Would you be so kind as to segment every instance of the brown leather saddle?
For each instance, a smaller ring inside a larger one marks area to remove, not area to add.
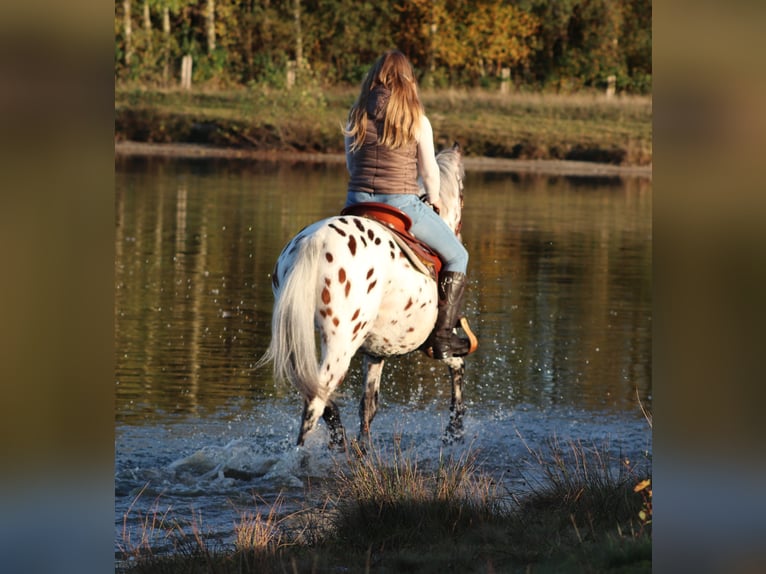
[[[361,202],[347,207],[341,211],[341,215],[356,216],[370,218],[388,227],[393,233],[404,253],[412,259],[417,257],[417,261],[412,260],[416,267],[436,280],[443,264],[435,251],[414,236],[409,230],[412,224],[411,218],[404,212],[395,207],[379,202]]]

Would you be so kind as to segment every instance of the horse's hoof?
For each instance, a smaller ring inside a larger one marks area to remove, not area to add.
[[[464,444],[464,435],[456,435],[446,434],[442,438],[442,443],[446,446],[450,446],[456,444]]]
[[[330,441],[328,444],[328,450],[335,452],[346,452],[347,446],[345,440],[340,441]]]
[[[452,426],[448,426],[442,438],[442,443],[446,445],[451,445],[456,443],[461,444],[464,442],[464,430],[461,428],[453,428]]]

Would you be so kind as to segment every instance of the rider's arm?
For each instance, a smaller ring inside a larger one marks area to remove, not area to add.
[[[421,177],[430,203],[436,205],[439,200],[440,178],[440,172],[435,157],[433,138],[433,131],[430,122],[426,116],[422,114],[418,144],[418,172]]]

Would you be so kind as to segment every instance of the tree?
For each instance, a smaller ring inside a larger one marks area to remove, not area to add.
[[[243,83],[259,80],[264,80],[271,83],[284,81],[284,69],[294,53],[295,41],[294,0],[247,0],[249,1],[232,3],[230,7],[231,13],[227,18],[231,23],[219,28],[219,39],[225,32],[228,73],[234,78]],[[306,21],[302,15],[302,22]]]
[[[170,12],[170,8],[167,3],[163,3],[162,8],[162,50],[163,54],[162,58],[163,62],[163,82],[166,86],[170,78],[170,65],[171,45]]]
[[[206,0],[205,23],[206,30],[207,50],[208,55],[212,55],[216,48],[215,13],[215,0]]]
[[[123,0],[123,15],[124,37],[124,62],[126,66],[130,66],[132,62],[133,51],[132,40],[132,27],[131,0]]]
[[[578,88],[584,86],[595,87],[606,83],[606,78],[611,75],[625,75],[619,53],[619,37],[622,21],[622,12],[620,4],[614,0],[585,0],[574,6],[568,25],[568,34],[570,41],[570,50],[566,61],[568,76],[576,80],[573,87]]]
[[[522,0],[518,6],[528,13],[536,16],[540,24],[538,34],[539,48],[532,57],[532,61],[525,75],[525,79],[530,82],[544,84],[548,82],[557,82],[561,75],[560,71],[565,57],[570,48],[569,31],[569,24],[574,8],[582,0],[559,0],[552,2],[545,0]]]
[[[311,64],[313,70],[329,80],[357,83],[375,59],[385,50],[396,46],[396,30],[392,23],[392,9],[390,1],[384,0],[376,2],[360,2],[356,0],[303,0],[304,56]]]
[[[195,82],[211,81],[220,84],[242,84],[263,80],[280,86],[289,60],[296,60],[326,81],[358,83],[370,64],[385,50],[397,47],[407,55],[423,82],[439,85],[482,83],[509,67],[518,83],[559,89],[602,88],[609,75],[617,76],[617,88],[644,92],[651,88],[651,0],[474,0],[264,0],[141,0],[140,9],[135,11],[132,0],[115,0],[115,61],[117,78],[168,83],[185,53],[194,57]]]
[[[624,87],[632,91],[642,92],[649,91],[651,87],[652,63],[652,5],[651,0],[626,0],[624,8],[625,12],[621,34],[621,51],[624,57],[626,73],[630,82]]]
[[[403,12],[414,25],[407,26],[408,38],[426,38],[424,62],[432,73],[438,68],[457,69],[474,81],[491,73],[499,76],[501,68],[525,65],[534,51],[534,36],[539,27],[538,20],[533,16],[500,0],[485,0],[471,4],[457,0],[413,0]]]
[[[499,0],[479,3],[467,16],[466,33],[465,42],[470,51],[467,55],[466,64],[469,70],[477,70],[482,77],[489,72],[485,66],[491,63],[495,75],[499,76],[502,67],[514,67],[526,64],[533,51],[534,43],[533,38],[539,27],[538,19],[511,5],[503,3]]]
[[[150,0],[143,0],[143,27],[148,40],[147,39],[147,43],[150,49],[152,44],[151,39],[152,27],[151,23],[150,6]]]
[[[293,11],[293,15],[295,30],[295,57],[298,67],[302,66],[303,58],[303,37],[301,27],[301,4],[300,0],[294,0]]]
[[[602,87],[610,75],[616,76],[618,87],[627,88],[634,86],[640,91],[645,90],[651,81],[646,79],[651,75],[651,0],[559,0],[555,2],[544,0],[522,0],[518,6],[527,12],[535,15],[540,23],[539,37],[540,47],[533,56],[525,76],[528,82],[541,85],[552,85],[559,89],[572,90],[584,87]]]

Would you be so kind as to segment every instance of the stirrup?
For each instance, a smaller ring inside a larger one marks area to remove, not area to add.
[[[467,352],[452,356],[457,356],[461,357],[466,356],[476,351],[478,347],[478,339],[469,326],[467,318],[463,316],[460,319],[458,324],[466,334],[469,345],[469,348]],[[433,347],[430,343],[431,339],[429,338],[423,346],[421,346],[421,350],[428,356],[433,359],[434,357]]]
[[[476,351],[478,347],[478,340],[476,336],[471,329],[468,322],[467,318],[463,315],[459,320],[459,325],[467,335],[470,345],[469,350],[466,354],[470,354]]]

